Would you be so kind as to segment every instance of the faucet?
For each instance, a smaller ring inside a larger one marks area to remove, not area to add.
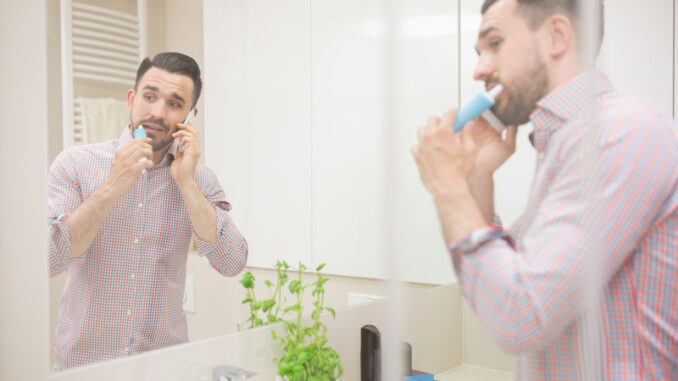
[[[248,371],[244,369],[239,368],[230,366],[222,365],[223,366],[218,366],[213,369],[213,381],[237,381],[246,379],[252,377],[256,375],[256,373]]]

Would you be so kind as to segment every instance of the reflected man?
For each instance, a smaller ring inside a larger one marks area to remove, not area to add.
[[[229,216],[230,206],[214,173],[198,163],[201,152],[198,135],[191,122],[183,123],[189,113],[197,113],[196,104],[201,92],[200,68],[192,58],[179,53],[167,52],[143,61],[138,68],[135,85],[127,94],[130,122],[117,140],[69,148],[60,154],[50,167],[49,188],[49,264],[51,277],[67,270],[68,276],[58,311],[55,349],[57,356],[56,368],[67,368],[182,343],[188,340],[186,318],[182,309],[187,257],[190,239],[194,236],[198,251],[217,271],[226,276],[236,276],[246,265],[248,253],[246,241]],[[142,124],[147,137],[133,138],[133,131]],[[181,150],[171,143],[181,137]]]
[[[485,0],[482,9],[483,17],[477,41],[479,60],[474,76],[489,88],[501,83],[504,88],[492,110],[509,127],[504,138],[481,120],[468,123],[458,135],[451,131],[457,110],[451,110],[440,118],[434,117],[418,131],[419,143],[411,149],[424,184],[433,196],[461,289],[476,314],[504,350],[517,355],[516,379],[543,380],[617,380],[626,379],[659,380],[678,379],[678,164],[678,127],[672,118],[646,102],[617,93],[603,72],[585,69],[579,49],[591,36],[580,36],[577,29],[580,19],[576,0]],[[530,121],[534,127],[530,140],[539,155],[527,208],[513,226],[504,230],[494,215],[492,174],[514,153],[517,127]],[[584,318],[587,297],[601,297],[591,316],[596,316],[597,330],[589,331]],[[590,105],[594,113],[584,112]]]

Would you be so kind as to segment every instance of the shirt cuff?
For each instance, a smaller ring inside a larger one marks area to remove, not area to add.
[[[510,241],[508,234],[503,229],[500,225],[491,224],[474,230],[470,235],[460,241],[454,242],[448,245],[449,252],[453,255],[459,255],[472,252],[476,250],[487,242],[500,238],[504,238]]]
[[[49,228],[50,232],[49,249],[49,264],[50,276],[54,276],[63,271],[68,265],[70,261],[70,253],[71,249],[70,242],[70,232],[65,215],[60,215],[53,217],[48,217]]]

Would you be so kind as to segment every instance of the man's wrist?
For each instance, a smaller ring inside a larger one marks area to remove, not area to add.
[[[177,185],[182,192],[189,190],[194,190],[198,189],[199,191],[199,187],[196,180],[194,176],[188,176],[182,179],[175,179]]]
[[[475,251],[484,244],[497,238],[507,238],[508,236],[500,226],[495,225],[487,225],[474,230],[462,239],[449,243],[448,248],[449,252],[454,255],[459,255]]]
[[[115,203],[123,194],[117,189],[116,185],[107,179],[101,184],[101,185],[93,194],[96,200],[96,201],[106,203]]]
[[[446,184],[444,188],[440,187],[432,191],[432,195],[434,202],[438,208],[453,208],[460,203],[466,203],[472,196],[471,190],[467,181],[465,180],[460,180],[455,182]]]

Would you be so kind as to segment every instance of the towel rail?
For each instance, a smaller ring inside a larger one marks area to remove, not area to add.
[[[73,28],[73,35],[83,36],[87,38],[95,39],[99,41],[108,41],[114,43],[121,43],[134,48],[137,49],[138,45],[138,40],[131,38],[122,36],[118,36],[108,33],[104,33],[81,29],[79,28]]]
[[[133,23],[138,23],[138,18],[132,15],[121,12],[114,10],[82,3],[73,2],[72,7],[74,9],[85,11],[91,13],[98,13],[106,15],[112,17],[127,20]]]
[[[134,55],[128,54],[123,54],[100,49],[84,47],[73,47],[74,57],[81,56],[91,55],[101,57],[107,57],[117,61],[115,62],[125,62],[134,64],[135,67],[138,62],[138,57]],[[79,53],[81,54],[74,54]]]
[[[63,139],[63,148],[82,143],[88,138],[82,128],[82,107],[74,98],[74,80],[85,80],[118,85],[133,86],[139,61],[146,56],[146,20],[147,0],[137,0],[137,11],[135,15],[103,7],[70,0],[61,0],[62,97]],[[121,94],[111,94],[113,98]],[[87,94],[78,94],[79,97]]]
[[[74,19],[81,19],[91,21],[96,21],[105,23],[113,25],[122,28],[122,29],[137,30],[138,28],[137,24],[132,22],[127,21],[105,16],[101,16],[94,14],[78,11],[73,11],[72,15]]]
[[[132,48],[124,46],[117,44],[109,43],[94,39],[90,38],[73,37],[72,42],[81,45],[88,45],[95,46],[103,48],[113,49],[120,52],[127,53],[131,55],[137,53],[137,48]]]
[[[94,65],[80,64],[75,63],[73,67],[76,73],[93,73],[103,75],[108,75],[119,78],[128,79],[134,82],[135,75],[127,71],[120,70],[102,67]]]
[[[100,65],[103,67],[110,66],[117,68],[122,68],[126,69],[128,73],[133,72],[137,70],[137,66],[133,64],[129,64],[121,62],[112,62],[106,59],[89,56],[77,55],[73,55],[73,63],[90,63]]]
[[[74,78],[93,80],[108,83],[114,84],[118,84],[130,87],[134,85],[134,80],[132,80],[110,76],[85,73],[80,72],[78,73],[74,73]]]
[[[135,31],[124,29],[118,27],[110,26],[104,24],[96,23],[80,20],[73,20],[72,26],[74,27],[86,29],[95,30],[121,35],[132,38],[138,38],[138,33]]]

